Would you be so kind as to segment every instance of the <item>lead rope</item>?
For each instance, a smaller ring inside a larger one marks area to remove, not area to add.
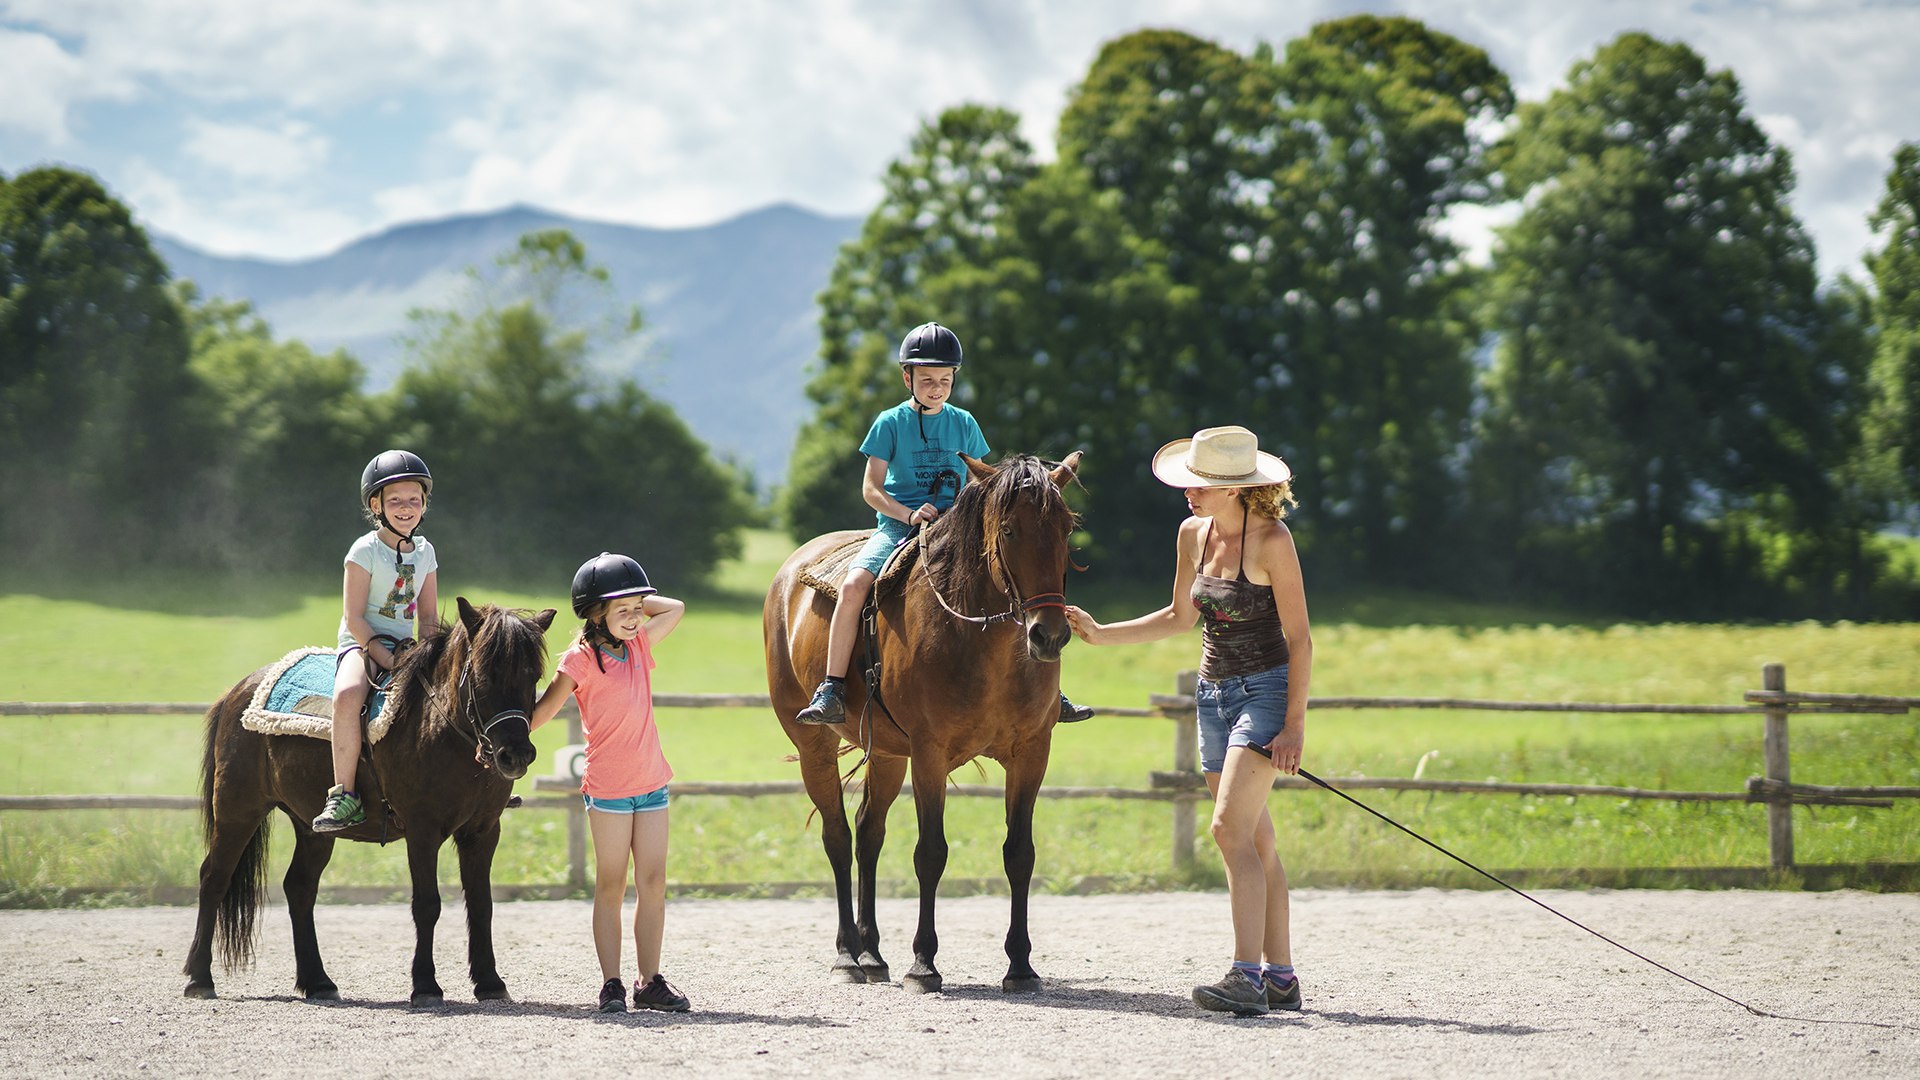
[[[1347,801],[1401,831],[1565,921],[1652,966],[1737,1006],[1756,1016],[1806,1023],[1839,1024],[1895,1029],[1904,1029],[1912,1026],[1862,1020],[1826,1019],[1790,1016],[1763,1010],[1704,984],[1646,956],[1604,934],[1585,925],[1401,824],[1384,814],[1363,803],[1302,768],[1298,770],[1300,776]]]

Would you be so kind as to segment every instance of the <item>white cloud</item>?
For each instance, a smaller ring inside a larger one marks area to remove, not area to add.
[[[221,123],[198,118],[188,121],[184,150],[192,157],[245,180],[282,182],[300,179],[326,163],[330,141],[305,121],[285,120],[276,128],[236,123]]]
[[[528,202],[570,213],[655,225],[700,224],[779,200],[852,215],[872,205],[885,163],[902,152],[916,127],[950,105],[971,100],[1014,107],[1044,157],[1068,92],[1106,41],[1140,26],[1174,26],[1243,51],[1262,39],[1280,47],[1318,20],[1355,10],[1348,0],[1273,5],[1269,0],[802,0],[741,0],[692,6],[675,0],[493,0],[487,3],[368,0],[0,0],[0,169],[24,164],[7,156],[7,131],[67,142],[69,160],[109,175],[129,173],[132,148],[88,142],[87,103],[132,95],[185,132],[179,159],[146,145],[144,168],[173,180],[169,220],[195,223],[185,239],[222,247],[249,236],[271,255],[312,254],[397,221]],[[1819,239],[1827,268],[1853,259],[1894,142],[1913,135],[1920,95],[1908,52],[1920,35],[1920,7],[1853,2],[1540,4],[1533,0],[1401,0],[1374,9],[1404,13],[1486,49],[1528,99],[1550,93],[1574,63],[1630,27],[1691,44],[1714,66],[1734,69],[1767,130],[1794,150],[1803,185],[1795,204]],[[200,182],[208,164],[248,190]],[[273,219],[242,221],[239,206],[274,206]]]

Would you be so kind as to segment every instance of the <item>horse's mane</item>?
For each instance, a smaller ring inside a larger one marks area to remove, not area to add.
[[[1077,519],[1050,478],[1049,463],[1031,454],[1016,454],[1001,460],[993,477],[963,486],[952,506],[929,527],[926,538],[931,570],[940,578],[941,587],[962,591],[985,579],[999,541],[999,523],[1016,512],[1024,499],[1037,500],[1043,521],[1063,516],[1070,524]]]
[[[406,650],[395,665],[390,692],[396,699],[393,709],[396,728],[412,722],[421,741],[437,737],[452,721],[460,674],[469,664],[478,670],[525,672],[528,684],[536,683],[545,666],[546,648],[543,634],[529,623],[531,612],[487,604],[476,607],[482,629],[476,638],[470,637],[463,621],[438,619],[439,632]]]

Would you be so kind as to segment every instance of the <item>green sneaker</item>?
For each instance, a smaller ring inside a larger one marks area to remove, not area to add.
[[[335,785],[328,791],[324,808],[310,825],[316,833],[328,833],[340,831],[361,823],[365,820],[365,810],[362,800],[355,795],[346,791],[343,785]]]

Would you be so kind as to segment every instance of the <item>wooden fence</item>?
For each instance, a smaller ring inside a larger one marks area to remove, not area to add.
[[[1458,698],[1358,697],[1312,698],[1311,709],[1433,709],[1545,713],[1743,715],[1761,718],[1765,775],[1748,778],[1744,792],[1680,791],[1615,786],[1373,777],[1328,778],[1342,789],[1517,794],[1767,804],[1770,866],[1778,871],[1794,866],[1791,810],[1794,805],[1836,805],[1888,808],[1894,799],[1920,798],[1920,787],[1811,785],[1792,783],[1787,720],[1794,714],[1903,714],[1920,707],[1919,697],[1787,691],[1784,665],[1765,665],[1760,690],[1748,691],[1738,704],[1524,702]],[[1191,867],[1195,857],[1196,803],[1210,798],[1199,772],[1193,696],[1195,672],[1180,672],[1174,693],[1151,695],[1148,707],[1099,707],[1103,715],[1167,717],[1173,728],[1172,770],[1150,773],[1146,788],[1043,786],[1041,797],[1164,801],[1171,804],[1171,863],[1179,872]],[[524,799],[523,808],[564,810],[568,815],[568,886],[579,887],[587,882],[587,832],[578,793],[578,775],[558,774],[532,778],[533,796]],[[0,795],[0,811],[95,809],[190,809],[199,807],[199,797],[128,795]],[[0,715],[172,715],[204,713],[207,705],[182,703],[0,702]],[[805,792],[800,781],[720,782],[675,780],[674,797],[796,795]],[[655,708],[771,708],[765,694],[655,694]],[[999,786],[949,784],[948,796],[1004,798]],[[573,751],[583,739],[578,714],[570,701],[561,714],[568,720]],[[1278,776],[1275,788],[1306,789],[1313,785],[1298,777]]]

